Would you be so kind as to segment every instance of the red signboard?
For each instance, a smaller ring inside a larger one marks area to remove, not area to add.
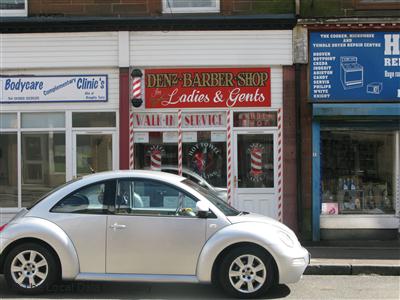
[[[263,107],[267,107],[271,106],[271,95],[270,68],[197,68],[195,69],[151,69],[145,70],[145,102],[146,108],[206,108]]]

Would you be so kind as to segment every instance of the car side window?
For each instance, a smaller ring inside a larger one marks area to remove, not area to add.
[[[51,212],[60,213],[75,213],[98,214],[103,214],[109,212],[110,208],[113,207],[115,196],[115,181],[108,181],[94,184],[87,186],[76,191],[67,196],[57,203],[51,210]]]
[[[156,216],[174,216],[178,217],[182,216],[189,217],[196,217],[196,203],[197,201],[182,191],[170,185],[158,181],[135,179],[125,179],[117,181],[117,192],[115,204],[115,213],[118,214],[143,215]]]

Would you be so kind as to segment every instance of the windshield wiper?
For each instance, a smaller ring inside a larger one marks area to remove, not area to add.
[[[241,215],[246,215],[251,213],[244,211],[242,211],[238,214]]]

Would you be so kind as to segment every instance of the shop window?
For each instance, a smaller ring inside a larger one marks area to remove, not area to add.
[[[17,133],[1,133],[0,136],[0,207],[18,207],[18,190],[17,186],[18,182],[17,179],[18,175],[17,170],[18,170],[17,165]]]
[[[196,132],[183,132],[183,166],[189,170],[200,176],[213,186],[226,188],[227,181],[226,174],[226,131],[200,131]],[[195,179],[194,182],[199,181]]]
[[[234,115],[234,127],[276,127],[277,125],[277,112],[235,112]]]
[[[220,11],[220,0],[163,0],[163,13],[204,13],[215,12],[215,13]]]
[[[25,132],[21,133],[22,151],[22,206],[27,207],[41,196],[57,186],[64,183],[66,178],[65,169],[65,133],[57,132]]]
[[[1,17],[10,16],[14,17],[18,16],[27,16],[27,0],[0,0],[0,15]]]
[[[354,4],[356,9],[364,10],[375,9],[400,9],[400,4],[399,0],[354,0]]]
[[[17,127],[17,114],[13,113],[1,113],[0,116],[0,129],[16,129]]]
[[[76,139],[76,172],[77,176],[82,176],[93,173],[112,170],[112,134],[77,134]]]
[[[72,112],[72,126],[81,128],[90,127],[105,127],[103,128],[112,127],[116,127],[116,116],[115,112]]]
[[[65,128],[65,113],[57,112],[53,113],[22,113],[21,116],[22,120],[21,121],[21,127],[24,128]]]
[[[177,166],[178,164],[178,134],[174,131],[169,131],[167,132],[153,132],[135,133],[135,147],[134,145],[135,165],[135,169],[148,169],[161,171],[162,166],[168,165]]]
[[[274,159],[273,134],[238,134],[237,139],[237,152],[238,158],[237,162],[238,166],[238,188],[274,188]]]
[[[367,131],[323,130],[321,134],[321,140],[322,214],[394,214],[394,205],[395,163],[395,134],[391,132]]]

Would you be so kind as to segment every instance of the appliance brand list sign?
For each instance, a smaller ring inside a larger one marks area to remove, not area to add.
[[[317,102],[340,101],[400,101],[400,32],[311,32],[310,37],[310,100]]]

